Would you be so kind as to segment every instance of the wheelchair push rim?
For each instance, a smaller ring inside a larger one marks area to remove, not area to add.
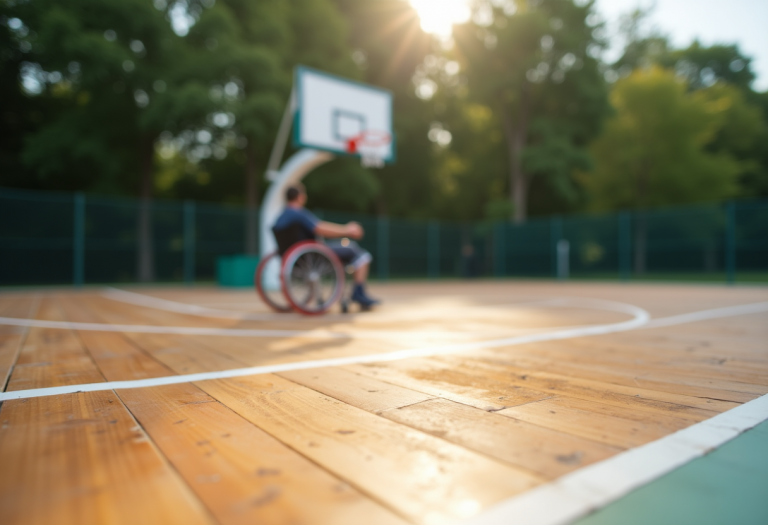
[[[340,299],[344,288],[344,270],[337,256],[327,246],[310,241],[297,244],[284,254],[281,272],[281,278],[284,294],[293,309],[301,313],[311,315],[324,313]]]
[[[257,293],[266,304],[276,312],[285,313],[293,311],[291,304],[285,299],[285,295],[281,285],[278,281],[278,289],[271,291],[264,289],[264,272],[270,262],[278,258],[277,263],[280,268],[278,253],[271,253],[263,258],[257,267],[254,278],[254,282]],[[277,279],[281,280],[279,267]]]

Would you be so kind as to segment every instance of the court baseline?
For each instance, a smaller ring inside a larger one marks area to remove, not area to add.
[[[13,391],[0,393],[0,401],[84,392],[131,388],[139,388],[217,379],[309,369],[391,361],[467,351],[518,345],[536,342],[566,339],[590,335],[598,335],[633,329],[645,324],[651,319],[648,312],[635,306],[617,302],[589,299],[558,299],[558,305],[579,306],[629,314],[633,318],[629,320],[613,324],[584,326],[498,339],[447,345],[437,345],[382,353],[242,368],[128,381],[105,382]],[[0,324],[79,330],[127,332],[149,328],[155,333],[165,327],[134,327],[130,325],[111,325],[96,323],[82,323],[0,318]],[[231,335],[222,329],[213,329],[220,335]],[[308,336],[308,332],[300,332],[294,335]],[[169,327],[174,328],[195,328],[191,327]]]
[[[140,388],[218,379],[310,369],[392,361],[468,351],[519,345],[523,344],[621,332],[642,328],[652,323],[658,326],[668,326],[709,319],[764,312],[768,311],[768,302],[728,307],[651,320],[648,312],[636,306],[618,302],[587,299],[580,300],[573,298],[570,305],[579,300],[589,308],[598,308],[633,315],[631,320],[613,324],[586,326],[520,336],[483,341],[409,349],[384,353],[325,359],[188,374],[129,381],[117,381],[22,390],[0,393],[0,401],[76,393],[131,388]],[[102,325],[85,329],[105,331],[125,331],[118,325]],[[65,326],[49,326],[78,330],[78,325],[88,325],[92,323],[61,323]],[[17,324],[18,319],[0,318],[0,324]],[[43,323],[54,323],[49,321],[35,321]]]

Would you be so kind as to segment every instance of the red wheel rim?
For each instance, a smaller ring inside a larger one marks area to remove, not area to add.
[[[344,288],[344,271],[341,263],[335,253],[329,248],[323,244],[313,241],[305,241],[296,244],[289,249],[283,257],[281,270],[280,274],[283,293],[289,303],[294,310],[305,315],[318,315],[326,312],[340,299]],[[330,261],[333,267],[337,283],[336,289],[324,308],[317,310],[308,310],[294,300],[289,292],[286,280],[286,271],[298,258],[301,255],[308,252],[307,247],[326,256]]]
[[[254,278],[254,283],[256,291],[261,298],[269,307],[278,312],[283,313],[291,312],[292,310],[290,303],[286,305],[281,305],[273,301],[263,289],[261,285],[262,281],[263,273],[269,261],[278,255],[276,253],[271,253],[262,259],[257,267]]]

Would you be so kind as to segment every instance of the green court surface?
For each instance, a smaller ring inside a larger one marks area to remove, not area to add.
[[[768,422],[764,422],[714,451],[633,492],[627,496],[587,517],[577,521],[575,525],[689,525],[768,525]]]

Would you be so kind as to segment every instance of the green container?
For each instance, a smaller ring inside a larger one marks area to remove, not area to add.
[[[226,256],[217,258],[217,281],[220,286],[245,287],[249,287],[254,285],[254,277],[256,269],[260,260],[259,256],[243,255],[235,255],[233,256]]]

